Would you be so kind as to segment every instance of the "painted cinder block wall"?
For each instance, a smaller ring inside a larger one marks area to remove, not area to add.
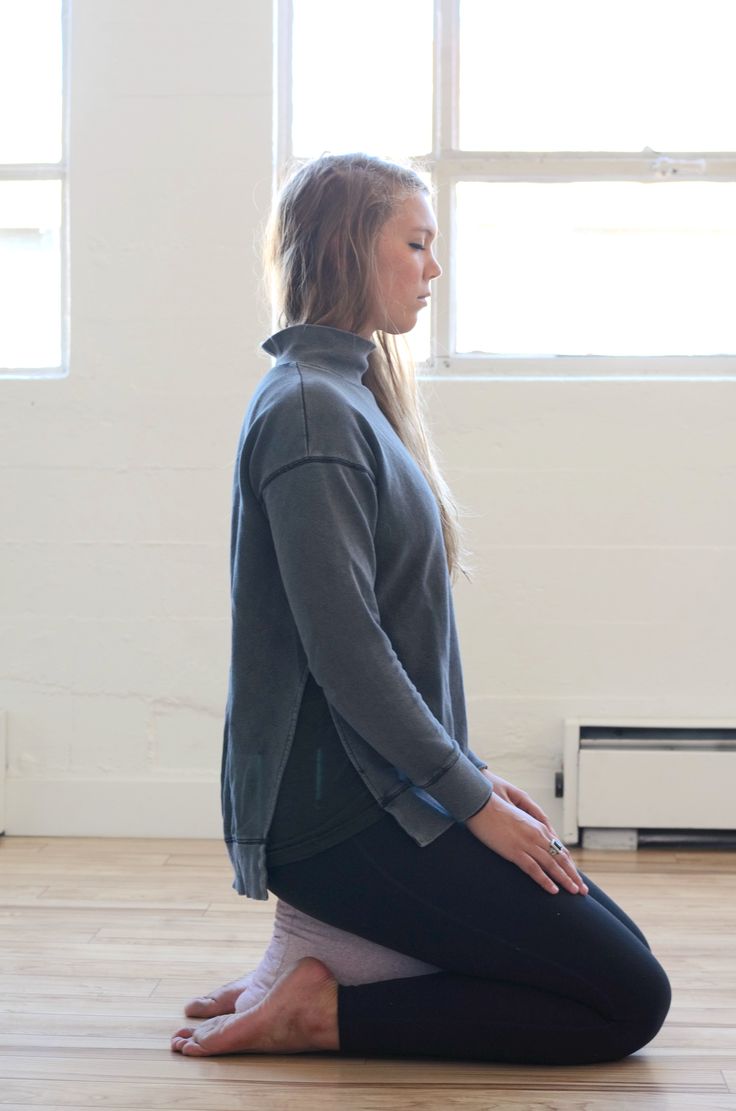
[[[272,172],[272,16],[270,0],[73,0],[71,150],[72,362],[65,380],[0,381],[0,452],[3,516],[0,544],[0,706],[6,725],[6,829],[9,834],[220,836],[218,779],[229,659],[229,517],[233,458],[243,410],[270,361],[258,347],[271,330],[271,314],[261,295],[256,245],[269,200]],[[494,769],[530,790],[560,820],[552,779],[561,761],[564,717],[734,717],[736,476],[733,382],[424,381],[439,458],[460,502],[476,568],[472,585],[460,577],[455,594],[472,744]]]

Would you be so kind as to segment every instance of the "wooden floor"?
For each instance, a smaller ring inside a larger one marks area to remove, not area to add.
[[[515,1108],[523,1111],[674,1109],[736,1109],[736,853],[641,850],[637,853],[576,853],[579,864],[639,922],[672,980],[674,997],[668,1022],[655,1040],[638,1054],[611,1065],[566,1068],[522,1067],[435,1061],[371,1060],[310,1055],[195,1058],[170,1053],[170,1036],[184,1021],[182,1002],[255,966],[270,934],[275,899],[257,903],[234,894],[224,845],[218,841],[2,838],[0,849],[0,1109],[23,1108],[181,1109],[185,1111],[235,1111],[297,1108],[301,1111],[364,1111]]]

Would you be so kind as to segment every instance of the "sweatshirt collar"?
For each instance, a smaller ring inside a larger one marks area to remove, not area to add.
[[[278,331],[261,344],[262,349],[274,356],[281,362],[297,361],[339,373],[349,379],[359,383],[368,368],[368,357],[377,345],[354,333],[329,326],[309,324],[297,324]]]

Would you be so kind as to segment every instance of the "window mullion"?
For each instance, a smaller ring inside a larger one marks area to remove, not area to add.
[[[437,220],[440,231],[437,246],[438,259],[443,270],[443,278],[433,286],[432,334],[431,339],[432,362],[449,355],[454,346],[454,300],[453,296],[455,243],[454,186],[451,176],[446,172],[446,154],[457,149],[459,130],[459,0],[434,0],[434,59],[433,148],[431,166],[436,193]]]
[[[441,158],[447,175],[455,181],[529,181],[562,182],[594,180],[626,180],[649,181],[674,180],[734,180],[736,176],[736,157],[731,152],[696,155],[645,150],[641,152],[536,152],[446,151]]]
[[[433,124],[433,157],[436,161],[447,152],[458,149],[459,124],[457,95],[459,64],[459,0],[434,0],[434,79]]]
[[[64,160],[58,163],[0,164],[0,180],[62,180],[66,171],[66,164]]]
[[[276,92],[274,108],[274,131],[275,149],[273,190],[275,194],[278,190],[283,172],[293,153],[293,0],[277,0],[274,6],[275,21],[274,32],[274,65]]]

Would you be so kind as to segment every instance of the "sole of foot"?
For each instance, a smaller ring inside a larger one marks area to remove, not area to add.
[[[282,974],[262,1001],[246,1012],[220,1015],[209,1019],[195,1028],[182,1026],[172,1037],[170,1050],[190,1056],[206,1056],[239,1053],[295,1053],[339,1050],[337,1019],[337,982],[327,966],[314,957],[304,957]]]

